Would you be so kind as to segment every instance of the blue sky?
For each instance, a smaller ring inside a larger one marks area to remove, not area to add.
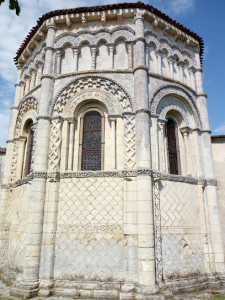
[[[211,129],[214,134],[225,134],[225,63],[223,58],[225,51],[225,36],[224,32],[225,26],[225,0],[143,0],[142,2],[152,5],[204,38],[205,48],[205,53],[203,63],[203,77],[204,89],[208,96],[208,106]],[[0,6],[0,100],[0,146],[5,146],[5,142],[7,135],[9,121],[10,109],[14,101],[14,87],[17,72],[14,64],[13,59],[17,50],[30,30],[36,23],[37,19],[43,14],[51,10],[63,8],[109,4],[116,3],[125,1],[111,0],[47,0],[19,0],[22,9],[20,17],[16,16],[14,11],[8,11],[8,0]],[[137,2],[132,0],[126,2]]]

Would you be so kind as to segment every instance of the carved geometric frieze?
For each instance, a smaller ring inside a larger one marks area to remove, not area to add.
[[[52,119],[51,124],[50,144],[49,153],[49,171],[58,171],[60,163],[60,155],[62,138],[61,131],[62,121],[61,117],[60,119],[56,118],[58,119]]]
[[[128,114],[124,114],[124,129],[125,149],[125,169],[131,169],[135,167],[136,159],[136,153],[135,134],[135,116],[133,115]]]

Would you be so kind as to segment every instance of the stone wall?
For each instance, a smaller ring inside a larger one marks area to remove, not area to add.
[[[220,218],[222,225],[223,232],[223,236],[224,250],[225,248],[225,187],[224,183],[225,173],[225,135],[221,136],[212,136],[212,148],[214,164],[216,178],[217,180],[217,185],[218,199],[220,211]]]
[[[9,199],[7,207],[7,212],[6,225],[8,229],[8,233],[7,254],[7,265],[6,267],[10,273],[10,277],[14,277],[13,273],[17,274],[22,272],[22,270],[24,259],[24,250],[26,235],[29,210],[30,183],[25,185],[19,186],[15,188],[10,192]]]
[[[170,279],[182,277],[188,277],[204,273],[204,246],[203,236],[201,230],[200,212],[199,203],[197,192],[197,185],[185,183],[166,181],[162,181],[160,187],[161,214],[162,246],[163,276],[164,279]]]
[[[5,160],[5,149],[1,148],[0,149],[0,199],[1,197],[1,186],[3,179],[4,172]]]
[[[81,279],[86,278],[89,280],[134,280],[137,275],[137,254],[134,245],[130,244],[128,240],[124,235],[123,182],[123,178],[75,178],[71,179],[63,179],[60,184],[56,240],[55,269],[55,279]]]

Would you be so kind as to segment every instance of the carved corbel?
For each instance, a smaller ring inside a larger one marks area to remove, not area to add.
[[[104,10],[101,15],[101,23],[103,26],[106,25],[106,14]]]
[[[87,27],[87,20],[85,15],[83,13],[81,17],[81,22],[83,27]]]
[[[66,15],[66,24],[68,28],[71,27],[71,21],[68,15]]]

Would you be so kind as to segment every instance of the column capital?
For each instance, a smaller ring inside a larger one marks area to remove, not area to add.
[[[76,118],[74,117],[68,117],[64,118],[64,121],[69,121],[67,122],[71,124],[72,123],[76,124],[74,123],[76,123]]]
[[[145,11],[143,10],[137,9],[136,13],[134,15],[134,23],[139,19],[143,21],[144,19]]]
[[[183,61],[178,61],[177,66],[183,68],[185,64]]]
[[[188,68],[188,71],[193,74],[194,72],[195,74],[196,68],[193,66],[192,66]]]
[[[56,30],[56,26],[54,21],[55,20],[51,19],[49,20],[48,20],[46,25],[47,29],[53,28],[52,29]]]
[[[186,134],[188,134],[193,130],[189,127],[188,126],[180,128],[181,133]]]

